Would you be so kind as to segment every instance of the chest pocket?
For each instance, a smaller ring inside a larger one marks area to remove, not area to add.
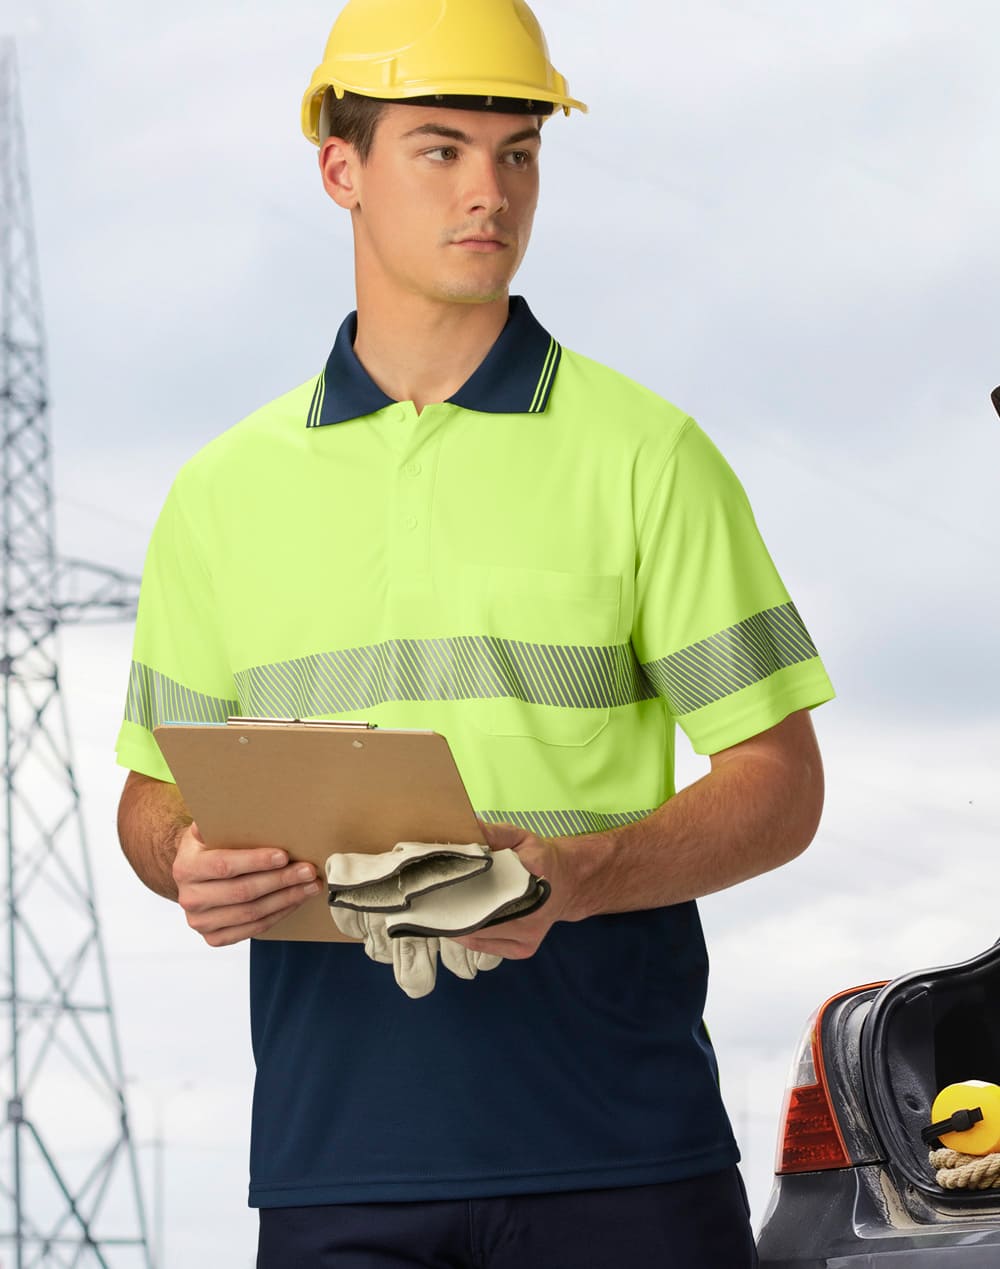
[[[619,576],[493,567],[470,569],[470,606],[475,605],[475,628],[485,633],[490,669],[489,694],[469,703],[473,721],[479,729],[493,736],[530,737],[550,745],[583,746],[608,725],[614,648],[618,635],[621,586]]]

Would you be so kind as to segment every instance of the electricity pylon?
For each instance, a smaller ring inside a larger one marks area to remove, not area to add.
[[[4,1269],[32,1269],[36,1266],[151,1266],[135,1152],[129,1130],[122,1069],[58,669],[57,634],[62,623],[126,619],[135,613],[137,582],[113,570],[56,556],[44,336],[14,44],[0,41],[0,427],[0,507],[2,615],[2,789],[6,868],[0,876],[3,927],[0,931],[0,1027],[8,1023],[0,1042],[0,1262]]]

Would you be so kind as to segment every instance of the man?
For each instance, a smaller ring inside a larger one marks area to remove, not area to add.
[[[822,773],[807,711],[833,694],[813,646],[766,553],[737,480],[691,419],[649,391],[561,347],[508,290],[527,245],[537,198],[542,124],[555,107],[576,108],[524,0],[351,0],[339,18],[304,103],[305,134],[317,144],[324,189],[353,222],[358,299],[321,374],[216,439],[182,470],[159,519],[147,561],[119,762],[130,768],[119,815],[123,849],[145,884],[182,905],[190,925],[213,947],[254,937],[319,890],[314,870],[272,850],[206,851],[149,732],[162,718],[224,719],[227,713],[344,717],[445,733],[494,850],[512,849],[552,890],[536,913],[462,937],[463,946],[504,960],[471,983],[443,973],[431,995],[412,1001],[355,944],[251,943],[252,1027],[256,1064],[250,1203],[261,1208],[260,1266],[618,1269],[633,1265],[737,1269],[756,1263],[734,1143],[719,1095],[715,1059],[701,1018],[708,967],[694,900],[786,862],[811,841],[822,809]],[[673,797],[674,722],[711,758],[711,773]]]

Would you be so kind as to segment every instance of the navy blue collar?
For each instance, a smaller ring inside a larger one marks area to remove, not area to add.
[[[484,413],[539,413],[545,411],[561,355],[561,347],[536,320],[522,297],[511,297],[507,322],[483,362],[448,402],[461,408]],[[357,327],[357,313],[351,313],[342,324],[324,370],[318,380],[307,417],[307,427],[325,426],[372,414],[394,403],[373,381],[353,351]]]

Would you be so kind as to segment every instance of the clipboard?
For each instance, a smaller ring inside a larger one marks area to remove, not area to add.
[[[207,844],[213,848],[271,846],[287,850],[290,861],[308,860],[317,867],[321,891],[258,937],[267,940],[351,942],[335,925],[327,906],[325,860],[333,852],[383,853],[401,841],[456,843],[483,842],[483,836],[446,738],[432,731],[381,729],[363,722],[314,721],[231,717],[226,724],[163,723],[153,733],[187,806]]]

